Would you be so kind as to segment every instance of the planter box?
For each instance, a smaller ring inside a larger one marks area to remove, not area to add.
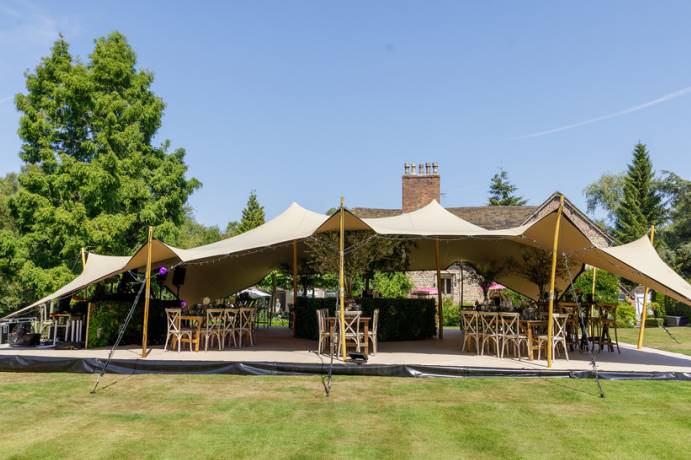
[[[676,316],[666,315],[664,318],[665,326],[670,327],[677,327],[686,325],[688,323],[688,319],[682,316]]]

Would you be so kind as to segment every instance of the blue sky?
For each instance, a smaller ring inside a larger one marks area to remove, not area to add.
[[[0,174],[19,169],[18,115],[10,98],[24,89],[23,71],[35,67],[60,31],[69,40],[73,52],[86,60],[95,38],[116,30],[125,33],[138,55],[139,66],[155,72],[154,89],[168,104],[158,139],[170,138],[174,147],[186,147],[190,174],[205,184],[191,199],[199,222],[222,225],[238,218],[250,190],[254,189],[271,217],[295,201],[320,212],[337,205],[341,194],[349,206],[400,207],[403,161],[439,161],[442,178],[443,205],[485,205],[489,178],[502,166],[530,203],[538,204],[557,189],[584,207],[583,188],[603,173],[623,170],[638,139],[648,144],[656,170],[672,170],[687,178],[691,177],[691,2],[552,2],[362,1],[342,2],[292,1],[174,2],[46,2],[10,0],[0,4]]]

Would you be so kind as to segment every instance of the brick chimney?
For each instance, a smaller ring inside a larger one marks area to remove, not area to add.
[[[438,163],[419,163],[419,165],[405,162],[404,167],[404,174],[402,177],[402,208],[403,212],[410,212],[425,206],[433,200],[440,202],[440,179]]]

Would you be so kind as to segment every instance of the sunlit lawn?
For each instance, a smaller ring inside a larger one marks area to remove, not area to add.
[[[664,329],[658,327],[652,328],[645,328],[644,346],[663,350],[691,355],[691,327],[680,327],[668,328],[669,332],[681,343],[677,343]],[[635,328],[618,329],[619,338],[621,342],[636,344],[638,339],[639,329]]]
[[[336,377],[331,398],[325,398],[319,377],[280,377],[198,376],[105,376],[105,388],[95,395],[88,394],[96,376],[76,374],[0,374],[0,412],[3,416],[3,433],[0,437],[0,457],[23,458],[371,458],[593,458],[688,458],[691,435],[691,383],[668,381],[604,381],[607,399],[600,399],[593,380],[546,379],[418,379],[359,377]]]

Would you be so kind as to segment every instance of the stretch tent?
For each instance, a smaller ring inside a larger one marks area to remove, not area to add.
[[[219,298],[255,284],[273,269],[291,265],[294,256],[304,258],[307,254],[305,240],[321,232],[335,231],[338,227],[338,213],[330,216],[307,210],[293,202],[284,212],[261,226],[237,236],[192,249],[178,249],[155,239],[152,243],[152,264],[169,266],[184,265],[186,269],[186,280],[180,291],[181,297],[191,302],[198,302],[204,297]],[[530,248],[551,252],[557,212],[548,214],[532,224],[501,230],[487,230],[457,217],[433,201],[422,209],[392,217],[361,219],[347,211],[345,222],[346,230],[371,230],[380,237],[411,239],[416,243],[409,254],[410,270],[435,270],[435,246],[439,241],[441,269],[461,261],[479,264],[506,261],[519,264],[523,253]],[[596,245],[564,214],[559,234],[560,264],[567,264],[574,279],[586,263],[650,287],[677,300],[691,304],[691,286],[663,262],[646,237],[622,246],[601,248]],[[147,249],[146,244],[131,257],[113,257],[90,254],[84,272],[61,289],[28,307],[32,307],[69,295],[97,282],[125,271],[141,269],[146,265]],[[499,276],[496,281],[532,298],[537,296],[538,287],[519,272]],[[570,283],[570,276],[557,280],[556,290],[563,292]],[[11,314],[17,315],[26,309]]]

